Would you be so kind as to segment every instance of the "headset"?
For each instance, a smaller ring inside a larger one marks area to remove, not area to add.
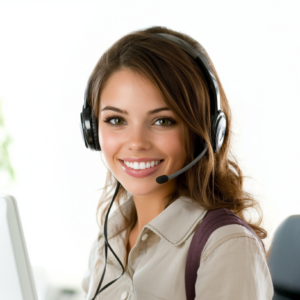
[[[209,65],[207,58],[202,54],[197,51],[187,42],[173,35],[162,33],[155,34],[155,36],[171,41],[177,44],[196,61],[204,76],[208,86],[210,103],[211,125],[211,144],[214,154],[218,152],[222,146],[225,136],[227,123],[225,115],[221,109],[220,104],[220,93],[217,80]],[[117,180],[117,185],[111,202],[106,215],[103,231],[103,233],[105,244],[105,264],[103,273],[97,289],[92,300],[94,300],[98,294],[120,278],[124,273],[124,267],[108,243],[107,234],[107,219],[114,200],[119,190],[120,183]],[[96,117],[92,112],[92,108],[88,102],[88,90],[89,84],[88,82],[84,97],[84,104],[80,115],[81,125],[81,130],[86,147],[92,150],[101,151],[98,133],[98,121]],[[107,248],[108,246],[122,267],[122,274],[117,278],[100,289],[105,275],[107,258]],[[170,180],[186,171],[194,165],[204,156],[208,149],[207,144],[204,142],[204,146],[200,154],[189,164],[177,172],[169,176],[163,175],[156,178],[157,184],[162,184]]]

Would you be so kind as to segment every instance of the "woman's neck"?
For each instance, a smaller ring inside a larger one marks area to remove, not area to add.
[[[164,189],[160,191],[156,191],[156,192],[150,195],[132,195],[134,201],[137,213],[137,219],[133,228],[138,234],[142,231],[143,227],[160,214],[165,208],[165,201],[167,197],[171,191],[171,186],[169,185]]]

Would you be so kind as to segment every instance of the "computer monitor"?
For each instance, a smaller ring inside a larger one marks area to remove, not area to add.
[[[37,296],[34,282],[31,267],[29,260],[24,237],[16,201],[11,195],[0,194],[0,299],[11,300],[37,300]]]

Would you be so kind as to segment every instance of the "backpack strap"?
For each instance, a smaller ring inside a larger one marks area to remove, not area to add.
[[[204,247],[211,234],[217,229],[223,226],[228,225],[234,224],[241,225],[245,227],[252,233],[256,236],[256,234],[251,227],[235,214],[228,209],[224,208],[220,208],[208,211],[203,220],[198,226],[194,234],[189,250],[186,264],[185,273],[185,284],[187,300],[195,300],[195,286],[197,278],[197,272],[200,266],[200,257]]]

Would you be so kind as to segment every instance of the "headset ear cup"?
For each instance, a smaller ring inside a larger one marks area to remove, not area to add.
[[[91,123],[93,136],[94,146],[96,151],[101,151],[101,148],[99,143],[98,130],[98,121],[96,117],[92,114],[91,119]]]
[[[213,125],[212,136],[212,143],[214,152],[217,153],[220,149],[222,146],[225,137],[227,124],[225,114],[221,111],[220,110],[217,116]]]

